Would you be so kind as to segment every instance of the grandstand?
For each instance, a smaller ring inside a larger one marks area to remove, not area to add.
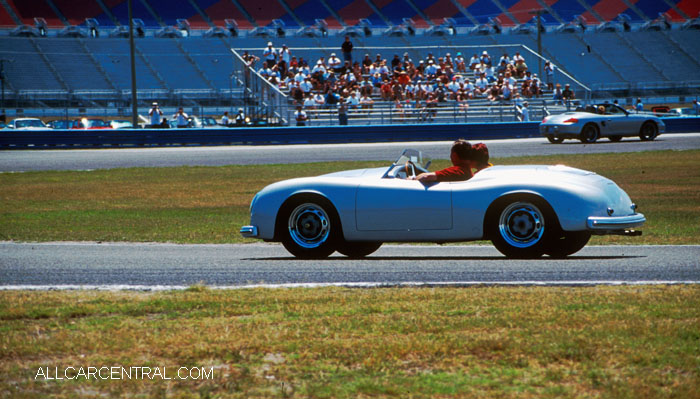
[[[433,53],[435,58],[460,52],[467,58],[486,51],[496,60],[504,53],[521,52],[530,70],[544,80],[542,65],[546,59],[555,64],[555,82],[570,84],[579,100],[643,97],[672,97],[679,102],[697,95],[700,90],[700,2],[693,0],[271,0],[132,0],[136,35],[135,46],[139,112],[145,113],[153,100],[172,108],[183,106],[198,114],[215,114],[241,107],[269,122],[293,124],[294,101],[288,86],[272,84],[258,73],[262,60],[249,72],[241,55],[246,51],[261,58],[268,40],[277,48],[286,43],[292,55],[312,63],[338,52],[345,35],[352,36],[354,62],[367,54],[391,60],[394,55],[407,53],[416,64]],[[88,113],[115,116],[130,114],[131,92],[127,0],[0,0],[0,65],[3,87],[2,109],[9,115],[51,116]],[[382,98],[380,90],[372,91],[373,108],[350,108],[352,124],[513,120],[518,112],[511,99],[489,101],[486,95],[468,99],[468,109],[452,98],[440,102],[435,116],[427,119],[416,103],[411,113]],[[531,98],[531,119],[563,109],[563,103],[552,99],[551,89]],[[310,111],[309,124],[337,124],[337,109],[326,107]]]

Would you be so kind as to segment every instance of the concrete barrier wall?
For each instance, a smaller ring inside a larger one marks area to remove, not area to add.
[[[247,144],[258,145],[281,144],[331,143],[414,141],[428,141],[451,140],[459,138],[475,140],[539,137],[538,122],[530,122],[524,123],[510,122],[506,123],[472,124],[435,124],[315,127],[270,127],[248,128],[194,129],[133,129],[84,131],[80,130],[19,131],[5,130],[0,131],[0,145],[3,149],[112,147],[121,146],[143,146],[236,145]],[[669,118],[664,120],[667,127],[667,133],[700,132],[700,118]]]

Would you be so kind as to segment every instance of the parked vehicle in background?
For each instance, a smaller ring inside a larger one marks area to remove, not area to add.
[[[561,143],[565,139],[577,139],[584,143],[595,143],[600,137],[607,137],[610,141],[617,142],[623,138],[637,136],[644,141],[654,140],[659,134],[665,132],[665,125],[660,118],[651,113],[631,113],[614,104],[605,103],[580,107],[576,111],[545,117],[539,127],[541,135],[545,137],[552,143],[556,144]]]
[[[124,129],[130,128],[134,127],[132,121],[126,120],[113,120],[109,122],[111,127],[114,129]]]
[[[95,118],[88,119],[87,117],[82,119],[78,120],[76,124],[71,129],[112,129],[112,126],[103,120]]]
[[[16,118],[7,125],[4,129],[23,130],[48,130],[51,128],[38,118]]]
[[[218,128],[220,127],[217,122],[215,118],[208,116],[207,117],[203,117],[201,120],[202,127],[205,128]]]
[[[74,128],[77,124],[77,120],[67,120],[64,119],[60,120],[52,120],[47,123],[48,126],[53,129],[70,129]]]
[[[700,116],[700,115],[696,115],[696,111],[692,108],[673,108],[664,116],[673,117],[693,117]]]

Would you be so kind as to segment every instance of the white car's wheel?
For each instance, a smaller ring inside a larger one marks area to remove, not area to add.
[[[507,257],[514,258],[538,258],[549,248],[548,244],[558,229],[558,224],[550,207],[544,200],[533,196],[524,196],[520,198],[508,198],[499,201],[490,207],[487,218],[487,228],[488,236],[496,248]]]
[[[583,143],[590,144],[594,143],[598,140],[599,136],[599,131],[596,125],[592,123],[587,123],[583,128],[579,136],[580,141]]]
[[[366,256],[374,252],[381,247],[382,243],[380,242],[356,242],[344,241],[337,246],[337,251],[342,254],[348,257],[353,258],[361,258]]]
[[[307,259],[315,259],[327,257],[335,251],[341,227],[339,220],[332,205],[325,198],[299,198],[291,201],[282,208],[281,219],[285,224],[280,226],[281,240],[285,248],[296,257]]]

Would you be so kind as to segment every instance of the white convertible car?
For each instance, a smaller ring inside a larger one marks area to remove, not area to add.
[[[269,185],[255,195],[250,206],[251,225],[241,227],[242,236],[282,243],[291,254],[301,258],[324,258],[336,251],[350,257],[363,257],[377,250],[383,242],[454,242],[489,239],[505,256],[519,258],[535,258],[545,254],[555,257],[565,257],[580,250],[593,234],[640,235],[634,229],[646,221],[627,194],[612,181],[595,173],[563,166],[495,166],[482,170],[468,181],[425,184],[405,177],[428,170],[430,162],[421,152],[408,149],[389,167],[345,171],[314,177],[291,179]]]
[[[567,112],[559,115],[547,116],[540,125],[540,134],[554,144],[562,143],[565,139],[577,139],[584,143],[595,143],[600,137],[607,137],[610,141],[619,142],[624,137],[638,137],[644,141],[654,140],[657,136],[665,131],[665,125],[661,119],[650,113],[631,113],[614,104],[605,103],[588,106],[573,112]],[[599,112],[602,106],[603,113]]]

